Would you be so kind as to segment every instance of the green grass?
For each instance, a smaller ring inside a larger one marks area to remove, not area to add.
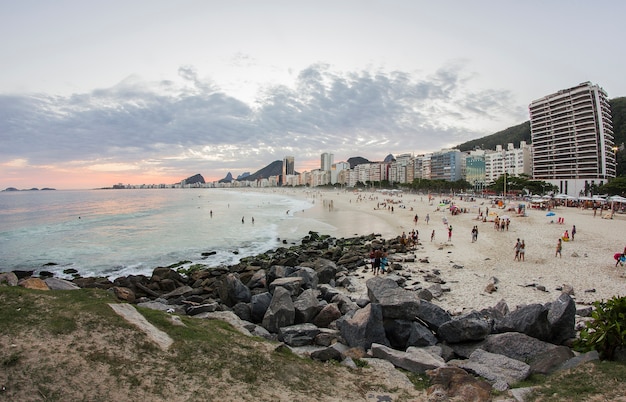
[[[522,384],[516,386],[539,386],[528,398],[528,401],[557,402],[564,401],[587,401],[595,397],[599,400],[614,400],[624,397],[626,389],[626,362],[597,361],[584,364],[575,369],[556,373],[550,376],[534,376]]]

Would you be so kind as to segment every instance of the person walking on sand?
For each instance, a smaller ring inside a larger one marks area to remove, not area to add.
[[[520,245],[519,252],[519,259],[520,261],[524,261],[525,259],[525,242],[526,241],[522,240]]]
[[[563,239],[559,238],[557,243],[555,256],[555,258],[558,254],[559,258],[562,258],[562,253],[561,255],[562,249],[562,240]]]
[[[428,224],[430,219],[429,214],[427,214],[425,220],[428,226]]]
[[[435,238],[435,231],[433,228],[431,235],[431,242],[433,242]]]
[[[521,243],[519,238],[517,238],[517,241],[514,247],[515,252],[514,261],[519,261],[520,259],[520,251]]]
[[[576,227],[574,224],[571,231],[571,239],[573,242],[575,237],[576,231]]]
[[[451,241],[452,233],[452,225],[449,225],[448,228],[448,239],[449,243]]]

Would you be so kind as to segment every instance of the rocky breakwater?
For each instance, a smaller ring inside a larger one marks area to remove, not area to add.
[[[374,235],[338,239],[311,233],[298,245],[279,248],[257,256],[243,259],[239,264],[227,267],[195,267],[184,274],[171,267],[155,268],[151,277],[139,275],[118,278],[111,282],[105,278],[77,278],[72,281],[75,286],[109,289],[120,299],[141,306],[201,318],[226,319],[243,332],[280,342],[317,360],[336,360],[354,366],[353,358],[383,359],[404,370],[429,374],[433,384],[429,392],[478,400],[489,399],[491,389],[505,390],[533,373],[548,374],[575,361],[574,353],[569,346],[575,336],[576,304],[568,293],[563,293],[551,303],[522,305],[511,311],[503,300],[491,308],[454,316],[433,302],[432,292],[423,288],[413,276],[418,274],[441,289],[440,281],[432,281],[439,273],[404,269],[407,262],[415,263],[415,258],[399,239],[386,240]],[[388,274],[372,277],[365,282],[368,297],[362,297],[357,291],[369,269],[367,257],[371,249],[385,247],[392,262]]]

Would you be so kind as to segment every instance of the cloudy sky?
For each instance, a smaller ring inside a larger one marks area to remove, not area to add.
[[[116,0],[100,1],[78,0],[0,0],[0,165],[0,188],[54,187],[60,189],[105,187],[118,183],[172,183],[199,172],[209,181],[257,170],[289,154],[295,157],[297,171],[318,169],[321,152],[333,152],[337,163],[355,155],[380,161],[388,154],[431,152],[499,131],[528,120],[528,104],[537,98],[588,81],[601,85],[612,98],[626,95],[623,18],[626,14],[626,1],[551,1],[293,0]]]

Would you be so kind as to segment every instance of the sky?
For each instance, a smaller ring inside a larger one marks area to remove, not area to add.
[[[254,172],[286,156],[294,156],[296,172],[320,168],[320,153],[332,152],[336,163],[357,156],[380,162],[389,154],[433,152],[494,133],[529,120],[528,104],[544,96],[589,81],[602,87],[611,98],[626,96],[623,18],[626,14],[625,1],[389,0],[176,0],[19,0],[0,0],[0,187],[84,189],[124,184],[171,184],[200,172],[207,181]]]

